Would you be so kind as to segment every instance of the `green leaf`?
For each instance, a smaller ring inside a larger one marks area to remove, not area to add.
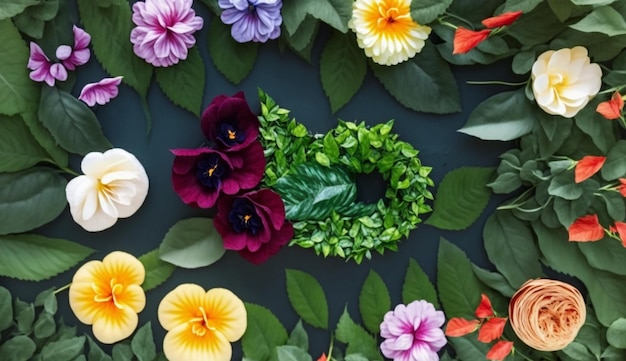
[[[253,68],[257,57],[258,47],[258,43],[254,42],[240,43],[234,40],[230,31],[230,26],[225,25],[222,21],[211,21],[208,36],[208,51],[215,66],[232,84],[239,84],[250,72]]]
[[[626,35],[626,22],[621,14],[613,8],[609,6],[602,6],[596,8],[575,24],[570,25],[570,27],[576,30],[587,33],[590,32],[597,32],[605,34],[609,36]]]
[[[430,23],[437,19],[441,14],[443,14],[453,1],[454,0],[423,0],[421,1],[411,2],[411,18],[418,23],[422,25],[425,25]]]
[[[439,292],[439,296],[445,311],[447,318],[458,317],[474,318],[474,311],[480,301],[480,295],[481,291],[479,282],[472,270],[472,264],[463,251],[443,238],[440,241],[437,259],[437,284]]]
[[[40,0],[37,5],[31,6],[25,9],[25,11],[15,16],[13,19],[15,26],[23,33],[35,39],[40,39],[42,38],[45,26],[45,22],[54,19],[59,9],[59,0]]]
[[[133,359],[133,353],[131,347],[128,343],[118,343],[113,346],[112,351],[112,355],[113,361],[132,361]]]
[[[46,279],[65,271],[74,266],[93,253],[94,250],[76,243],[60,239],[52,238],[31,234],[23,234],[19,235],[12,235],[0,236],[0,275],[6,276],[23,280],[38,281]],[[23,262],[26,258],[29,262]]]
[[[142,59],[136,56],[133,51],[133,45],[130,41],[130,33],[134,25],[131,19],[131,12],[130,5],[126,0],[115,6],[101,7],[92,0],[78,0],[78,7],[81,19],[86,31],[91,35],[94,54],[105,70],[112,76],[123,76],[123,82],[129,85],[145,98],[152,76],[152,67]]]
[[[89,351],[87,356],[89,361],[112,361],[112,360],[111,356],[107,355],[98,345],[97,343],[92,340],[89,336],[87,336],[87,340],[89,345]]]
[[[152,331],[151,326],[151,322],[147,322],[146,324],[137,330],[131,341],[131,348],[134,354],[138,359],[140,361],[152,361],[156,356],[156,347],[154,343]]]
[[[304,328],[301,320],[299,320],[289,336],[289,338],[287,341],[287,345],[297,346],[299,348],[308,351],[309,345],[309,338],[307,333]]]
[[[15,317],[15,321],[17,325],[17,330],[23,334],[27,334],[31,332],[33,324],[35,317],[34,305],[31,303],[24,302],[18,299],[15,299],[14,304]]]
[[[56,314],[58,308],[58,304],[55,293],[56,288],[50,288],[43,291],[37,295],[33,304],[37,307],[43,306],[45,311],[46,312],[52,315]]]
[[[320,62],[320,72],[322,85],[325,93],[330,100],[332,113],[334,113],[349,101],[360,88],[365,78],[367,70],[367,63],[362,51],[357,45],[353,33],[343,34],[338,32],[334,32],[322,51]]]
[[[491,193],[490,189],[486,186],[494,173],[494,168],[467,167],[463,167],[454,170],[446,174],[439,186],[433,207],[434,211],[425,223],[441,229],[450,230],[461,230],[466,228],[473,224],[480,215],[488,203]]]
[[[576,126],[591,137],[591,139],[596,146],[606,155],[616,142],[615,122],[608,121],[595,111],[599,102],[599,100],[594,99],[578,113],[575,117]]]
[[[3,0],[0,4],[0,20],[8,19],[23,12],[27,7],[35,5],[39,3],[39,0]]]
[[[486,355],[491,345],[485,343],[479,342],[474,334],[462,337],[454,337],[448,338],[449,341],[453,346],[460,360],[487,360]]]
[[[292,306],[298,315],[306,322],[315,327],[324,329],[328,329],[328,303],[324,291],[318,281],[312,276],[302,271],[290,269],[286,269],[286,281],[288,297]]]
[[[216,262],[224,255],[225,251],[222,238],[215,228],[211,219],[197,217],[179,221],[168,230],[159,248],[159,255],[162,260],[183,268],[193,269],[207,266]]]
[[[620,242],[610,239],[608,239],[602,242],[588,242],[590,243],[576,242],[576,243],[581,251],[585,256],[590,266],[597,269],[607,271],[619,275],[626,276],[626,270],[623,266],[626,262],[626,248],[624,248]]]
[[[607,331],[606,336],[608,343],[613,346],[620,349],[626,349],[626,318],[619,318],[612,323],[609,327]]]
[[[344,0],[298,0],[297,2],[293,1],[284,2],[281,11],[283,23],[289,34],[293,35],[304,20],[309,15],[316,19],[320,20],[332,27],[344,33],[349,29],[347,25],[352,13],[352,3]]]
[[[408,304],[413,301],[418,300],[425,300],[433,304],[436,309],[440,309],[436,291],[428,276],[414,259],[410,258],[408,267],[406,272],[402,289],[402,301],[404,304]]]
[[[10,291],[4,287],[0,286],[0,332],[8,328],[12,325],[13,315],[13,311],[11,295]]]
[[[340,154],[339,147],[335,138],[331,132],[329,132],[324,136],[323,140],[324,152],[330,160],[334,162],[338,162]]]
[[[619,349],[609,345],[608,347],[604,349],[601,355],[601,359],[604,361],[621,361],[625,359],[626,359],[626,350],[622,349]]]
[[[81,336],[68,339],[60,340],[49,343],[44,346],[41,351],[42,361],[63,360],[70,360],[83,352],[85,340],[85,336]]]
[[[362,327],[354,322],[345,308],[336,327],[335,336],[339,341],[348,345],[345,352],[346,354],[355,353],[359,353],[366,357],[369,360],[383,360],[378,350],[378,345],[376,339],[371,335]]]
[[[28,361],[34,355],[36,348],[35,342],[25,335],[18,335],[8,340],[1,345],[0,346],[0,358],[4,361]]]
[[[196,46],[188,50],[188,56],[186,60],[181,60],[178,64],[167,67],[160,67],[155,70],[156,80],[166,96],[175,104],[191,112],[199,117],[202,104],[206,76],[204,63]],[[231,63],[234,63],[231,58]]]
[[[67,203],[65,193],[66,180],[51,168],[32,168],[16,173],[0,173],[0,234],[18,233],[31,230],[52,221],[63,211]]]
[[[0,115],[0,172],[14,172],[26,169],[36,164],[49,157],[47,153],[37,142],[22,119],[18,117],[9,117]]]
[[[59,147],[54,138],[39,120],[35,112],[27,112],[22,114],[23,120],[36,140],[46,151],[57,165],[61,167],[66,167],[68,164],[68,152]]]
[[[34,336],[39,339],[44,339],[51,336],[55,333],[56,329],[56,324],[53,315],[49,313],[44,311],[45,312],[41,312],[38,318],[34,324],[33,327]]]
[[[491,288],[497,291],[505,297],[510,298],[516,291],[516,289],[512,287],[506,278],[502,274],[495,272],[491,272],[472,264],[472,268],[476,276],[482,283]]]
[[[261,361],[269,361],[276,352],[275,347],[284,345],[288,340],[287,332],[284,327],[276,317],[267,308],[257,305],[249,303],[245,303],[247,314],[247,329],[241,340],[244,356],[250,360]]]
[[[49,130],[60,146],[71,152],[83,155],[93,151],[104,151],[112,147],[111,143],[104,136],[98,120],[95,115],[87,105],[77,99],[72,95],[57,88],[49,87],[42,87],[41,98],[38,113],[39,118],[47,129]]]
[[[161,284],[171,276],[175,269],[175,265],[164,261],[159,258],[159,249],[156,249],[143,255],[138,258],[142,263],[145,269],[146,277],[141,287],[146,291],[153,289]]]
[[[29,78],[29,71],[26,66],[29,58],[29,50],[22,39],[18,31],[13,25],[10,19],[0,20],[0,100],[0,114],[13,115],[26,111],[36,106],[39,94],[39,86]],[[16,0],[9,0],[9,3],[17,4],[18,3],[26,4],[31,2]],[[2,9],[0,4],[0,14],[2,13]]]
[[[441,58],[434,45],[427,43],[422,52],[412,59],[393,66],[385,66],[369,63],[375,75],[389,93],[400,103],[406,107],[416,111],[440,114],[447,114],[461,111],[460,98],[457,85],[453,75],[447,63]],[[420,88],[419,92],[413,91]]]
[[[466,124],[457,131],[485,140],[492,140],[509,141],[520,137],[531,132],[536,121],[534,114],[537,108],[527,100],[523,90],[502,92],[495,95],[482,102],[472,111]]]
[[[338,166],[327,168],[312,162],[306,162],[298,165],[283,177],[279,178],[272,187],[281,197],[285,205],[286,218],[291,221],[306,220],[319,220],[328,217],[333,211],[347,206],[353,203],[356,198],[356,185],[344,167]]]
[[[626,172],[626,140],[619,140],[611,149],[608,153],[606,161],[601,170],[602,177],[606,180],[614,180],[618,178],[623,177]]]
[[[574,172],[572,171],[561,173],[553,177],[548,188],[548,194],[562,198],[568,200],[573,200],[577,199],[583,195],[584,191],[582,183],[575,183],[574,178]]]
[[[371,269],[361,289],[359,297],[359,309],[363,323],[368,331],[376,335],[380,330],[380,325],[383,320],[384,315],[391,309],[391,302],[388,290],[380,275]]]
[[[311,361],[312,357],[304,350],[298,347],[289,345],[285,345],[283,346],[279,346],[276,348],[278,361]]]

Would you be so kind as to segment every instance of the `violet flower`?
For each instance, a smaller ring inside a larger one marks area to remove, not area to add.
[[[293,238],[294,232],[292,224],[286,221],[284,203],[278,194],[269,189],[263,189],[248,193],[235,197],[221,197],[217,203],[217,214],[214,220],[214,226],[223,238],[225,249],[238,251],[242,257],[254,264],[260,264],[276,253]]]
[[[226,24],[232,25],[231,32],[232,37],[238,42],[243,43],[251,41],[258,42],[265,42],[269,39],[275,39],[281,35],[280,27],[282,23],[282,17],[280,11],[282,4],[282,0],[219,0],[218,4],[223,11],[220,18]]]
[[[103,106],[118,95],[118,87],[120,84],[123,77],[119,76],[114,78],[105,78],[96,83],[90,83],[85,85],[81,91],[78,99],[86,103],[88,106],[93,107],[96,103]]]
[[[265,167],[265,159],[261,143],[257,141],[241,151],[226,154],[207,147],[203,147],[195,149],[177,149],[171,150],[175,157],[172,170],[172,179],[174,191],[178,194],[184,203],[203,208],[209,208],[214,206],[220,194],[234,195],[241,190],[246,190],[257,186],[262,179]]]
[[[88,47],[92,37],[82,29],[74,25],[73,27],[74,41],[74,46],[62,45],[57,48],[56,52],[56,56],[68,70],[75,70],[76,67],[87,63],[90,58],[90,51]]]
[[[221,95],[214,98],[202,115],[201,124],[202,130],[206,138],[215,143],[218,148],[225,151],[236,151],[246,147],[257,139],[259,132],[260,123],[257,117],[250,109],[245,99],[243,92],[239,92],[232,97]]]
[[[30,56],[27,65],[28,69],[32,70],[29,76],[33,81],[42,82],[46,82],[50,87],[54,86],[56,80],[65,81],[68,75],[64,66],[59,63],[52,63],[42,50],[36,43],[32,42],[30,44]]]
[[[381,336],[386,339],[381,343],[380,348],[384,356],[395,361],[439,361],[437,352],[448,343],[441,328],[445,321],[444,312],[435,310],[432,304],[423,300],[410,302],[407,306],[401,304],[396,306],[394,310],[386,313],[380,326]]]
[[[136,2],[133,6],[132,22],[137,26],[131,30],[130,39],[134,45],[133,49],[136,55],[154,66],[167,67],[187,58],[188,51],[195,43],[194,32],[201,29],[203,25],[203,19],[196,15],[192,7],[192,0],[147,0]]]

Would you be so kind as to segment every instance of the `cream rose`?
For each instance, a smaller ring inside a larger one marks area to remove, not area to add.
[[[570,118],[574,116],[587,104],[589,100],[600,91],[602,72],[598,64],[590,64],[590,59],[586,48],[578,46],[571,49],[565,48],[557,51],[549,50],[540,55],[532,67],[532,88],[535,99],[540,108],[549,114]]]
[[[66,195],[74,221],[86,230],[92,232],[100,231],[109,228],[115,224],[118,218],[127,218],[134,214],[144,202],[149,188],[149,181],[146,173],[142,165],[134,155],[122,149],[114,148],[103,153],[97,152],[91,152],[84,157],[81,164],[83,175],[74,178],[66,185]]]

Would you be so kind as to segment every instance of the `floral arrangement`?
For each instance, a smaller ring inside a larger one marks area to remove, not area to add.
[[[0,186],[0,275],[25,281],[42,281],[72,269],[70,284],[44,291],[30,304],[12,296],[10,290],[0,286],[0,360],[230,360],[234,343],[240,342],[244,358],[252,360],[431,360],[625,360],[626,290],[622,259],[626,252],[626,174],[623,102],[626,37],[626,4],[623,0],[486,1],[479,7],[464,1],[358,0],[332,1],[230,0],[143,0],[130,3],[123,0],[17,0],[0,5]],[[512,87],[480,102],[459,132],[482,140],[510,142],[497,167],[463,167],[447,173],[432,196],[431,167],[421,165],[416,148],[392,132],[393,121],[374,125],[341,120],[325,134],[313,134],[260,89],[260,113],[253,112],[243,93],[216,96],[202,113],[207,66],[195,40],[208,27],[208,55],[215,66],[231,83],[238,84],[252,71],[261,43],[274,42],[309,61],[317,38],[322,39],[319,76],[333,114],[357,94],[369,70],[400,105],[418,112],[442,114],[460,111],[461,99],[451,67],[509,61],[513,77],[473,83]],[[438,246],[435,284],[414,260],[409,260],[400,301],[392,308],[392,297],[381,276],[372,270],[360,290],[358,305],[362,325],[352,319],[347,308],[331,330],[329,304],[321,283],[305,272],[287,268],[285,278],[287,297],[300,320],[290,334],[268,308],[244,301],[229,289],[188,283],[170,285],[168,280],[177,267],[192,269],[214,264],[230,249],[254,264],[266,263],[287,244],[313,249],[316,254],[361,262],[393,249],[433,210],[425,223],[443,231],[465,230],[479,219],[494,193],[501,202],[483,224],[484,249],[493,267],[487,270],[471,262],[462,249],[442,238]],[[137,156],[110,143],[101,128],[95,108],[113,102],[122,85],[138,92],[150,131],[152,114],[147,98],[152,79],[172,103],[198,117],[205,142],[172,149],[171,184],[181,202],[207,211],[207,216],[182,219],[171,227],[158,247],[138,257],[119,249],[97,260],[85,260],[96,251],[76,242],[40,235],[36,229],[55,220],[69,204],[69,215],[88,235],[114,227],[139,211],[149,194],[149,174]],[[166,336],[155,344],[150,323],[139,327],[139,315],[150,300],[146,293],[162,284],[172,287],[159,301],[156,318]],[[379,173],[386,182],[384,198],[372,205],[357,200],[355,175]],[[92,328],[83,336],[55,318],[58,294],[67,289],[70,310],[78,321]],[[110,76],[76,89],[76,72],[95,59]],[[311,327],[329,331],[327,352],[310,356],[307,329]],[[110,357],[98,344],[112,344]],[[78,9],[78,21],[72,22],[72,9]],[[80,159],[81,174],[73,170]]]

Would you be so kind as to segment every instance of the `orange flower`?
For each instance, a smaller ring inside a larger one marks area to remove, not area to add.
[[[506,318],[496,317],[492,317],[487,320],[479,329],[478,340],[484,343],[488,343],[496,339],[500,338],[504,330],[507,320]]]
[[[325,353],[323,353],[318,359],[317,361],[327,361],[327,357]]]
[[[586,215],[575,220],[570,226],[568,230],[569,236],[569,241],[585,242],[589,242],[601,240],[604,236],[604,229],[600,224],[597,215]]]
[[[485,27],[490,28],[495,28],[510,25],[518,19],[523,13],[522,11],[515,11],[513,12],[506,12],[497,16],[491,17],[483,20],[482,23]]]
[[[512,297],[509,303],[509,318],[512,328],[516,334],[524,343],[533,348],[542,351],[556,351],[564,348],[573,341],[585,321],[586,315],[586,305],[580,292],[575,287],[561,281],[546,279],[527,280]]]
[[[454,36],[453,45],[453,54],[461,54],[466,53],[473,49],[480,43],[486,39],[490,34],[491,30],[486,29],[478,31],[470,30],[462,27],[458,27],[455,32]]]
[[[481,300],[479,305],[476,309],[475,312],[476,317],[480,318],[484,318],[491,317],[494,315],[493,309],[490,301],[487,295],[483,294],[481,294]]]
[[[506,358],[513,348],[513,342],[509,341],[498,341],[488,352],[486,356],[488,360],[502,361]]]
[[[612,96],[609,101],[602,102],[597,106],[596,111],[597,112],[607,119],[612,120],[618,119],[622,116],[622,112],[624,105],[624,101],[620,93],[616,91]]]
[[[617,233],[622,243],[623,247],[625,247],[626,249],[626,223],[624,222],[616,221],[614,227],[610,226],[610,231],[614,233]]]
[[[601,169],[607,158],[603,156],[585,156],[580,160],[576,163],[575,170],[575,183],[580,183],[591,177]]]
[[[446,336],[455,337],[460,337],[468,334],[473,332],[478,328],[480,324],[480,320],[467,320],[463,318],[455,318],[450,319],[446,325],[445,334]]]
[[[617,188],[620,193],[623,197],[626,197],[626,178],[619,178],[619,180],[621,184]]]

